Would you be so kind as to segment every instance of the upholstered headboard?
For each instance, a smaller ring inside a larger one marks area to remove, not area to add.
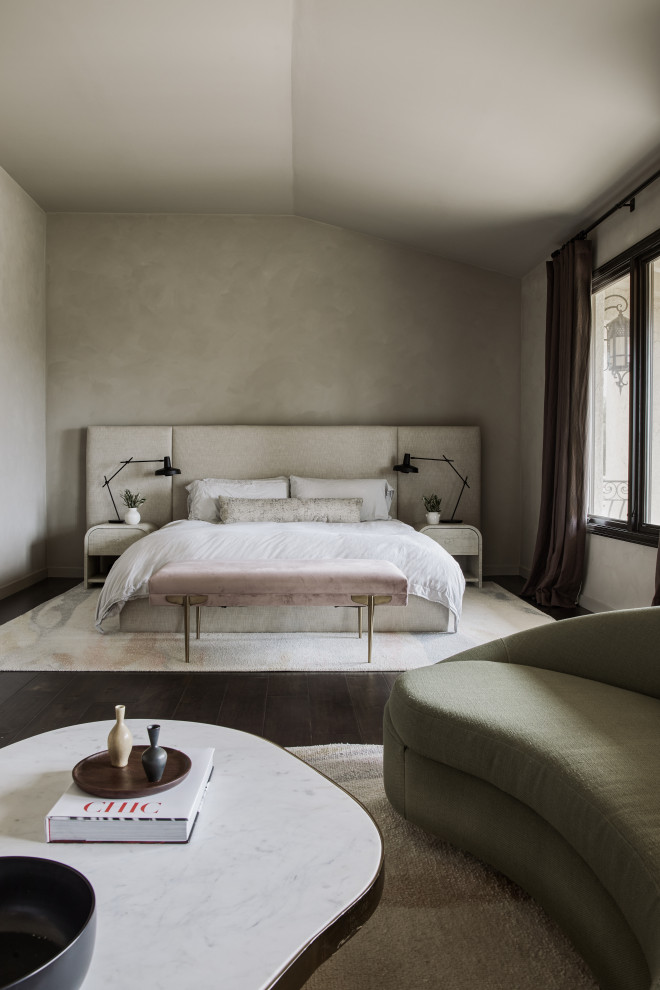
[[[114,514],[111,501],[103,482],[128,458],[157,461],[167,455],[182,473],[171,478],[154,476],[157,464],[130,464],[112,481],[112,491],[121,513],[120,493],[126,489],[137,490],[148,500],[141,509],[142,518],[159,526],[188,515],[186,484],[201,478],[259,478],[287,475],[328,478],[384,477],[395,490],[391,514],[415,527],[424,524],[423,494],[438,493],[442,498],[443,517],[450,517],[462,484],[448,464],[418,461],[419,474],[402,474],[392,469],[408,453],[418,458],[449,457],[461,475],[467,476],[470,487],[465,489],[456,518],[480,527],[481,459],[479,427],[407,426],[93,426],[87,430],[87,527],[109,520]]]

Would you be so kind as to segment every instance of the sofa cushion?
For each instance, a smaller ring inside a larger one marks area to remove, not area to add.
[[[660,607],[648,607],[573,617],[550,625],[543,625],[482,644],[452,658],[452,662],[464,659],[486,660],[527,665],[576,675],[660,698],[660,664],[658,660],[660,636]]]
[[[406,606],[408,596],[408,583],[405,574],[394,564],[385,560],[357,558],[306,559],[276,558],[272,559],[221,560],[196,560],[171,562],[154,572],[149,582],[149,598],[152,605],[176,604],[169,599],[175,596],[206,596],[205,606],[303,605],[354,606],[354,596],[382,596],[388,598],[391,606]]]
[[[565,673],[514,664],[464,659],[407,672],[396,680],[388,705],[389,718],[403,745],[421,755],[485,780],[531,807],[572,844],[616,900],[641,943],[652,968],[660,969],[660,793],[660,700]]]

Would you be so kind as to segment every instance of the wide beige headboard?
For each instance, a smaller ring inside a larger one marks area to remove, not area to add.
[[[450,457],[459,473],[468,478],[469,488],[465,488],[457,516],[464,522],[480,527],[481,464],[480,431],[478,427],[410,426],[235,426],[93,426],[87,430],[87,527],[107,521],[115,515],[102,479],[114,473],[126,459],[159,461],[167,455],[182,473],[171,478],[154,476],[157,464],[130,464],[112,481],[112,490],[121,515],[124,508],[118,497],[124,489],[137,490],[148,499],[141,509],[142,519],[159,525],[187,516],[187,493],[184,487],[194,480],[204,478],[259,478],[287,475],[328,478],[384,477],[396,491],[391,514],[415,527],[424,523],[423,494],[438,493],[442,499],[443,518],[450,517],[461,488],[461,481],[448,464],[420,460],[413,463],[419,468],[419,474],[402,474],[393,470],[394,465],[402,462],[405,452],[419,458]]]

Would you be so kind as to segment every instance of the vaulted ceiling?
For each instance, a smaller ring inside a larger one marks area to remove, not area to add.
[[[399,241],[456,260],[513,275],[522,275],[625,189],[626,182],[645,177],[660,155],[660,5],[657,0],[275,0],[0,0],[0,164],[47,211],[257,213],[299,215]]]

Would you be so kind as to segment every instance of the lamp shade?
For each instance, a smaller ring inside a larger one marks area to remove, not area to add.
[[[419,469],[411,464],[411,455],[405,452],[403,462],[404,463],[394,466],[394,470],[399,472],[406,473],[418,473]]]
[[[163,467],[155,471],[155,475],[165,476],[170,477],[181,473],[180,469],[174,468],[171,463],[171,459],[168,455],[163,458]]]

